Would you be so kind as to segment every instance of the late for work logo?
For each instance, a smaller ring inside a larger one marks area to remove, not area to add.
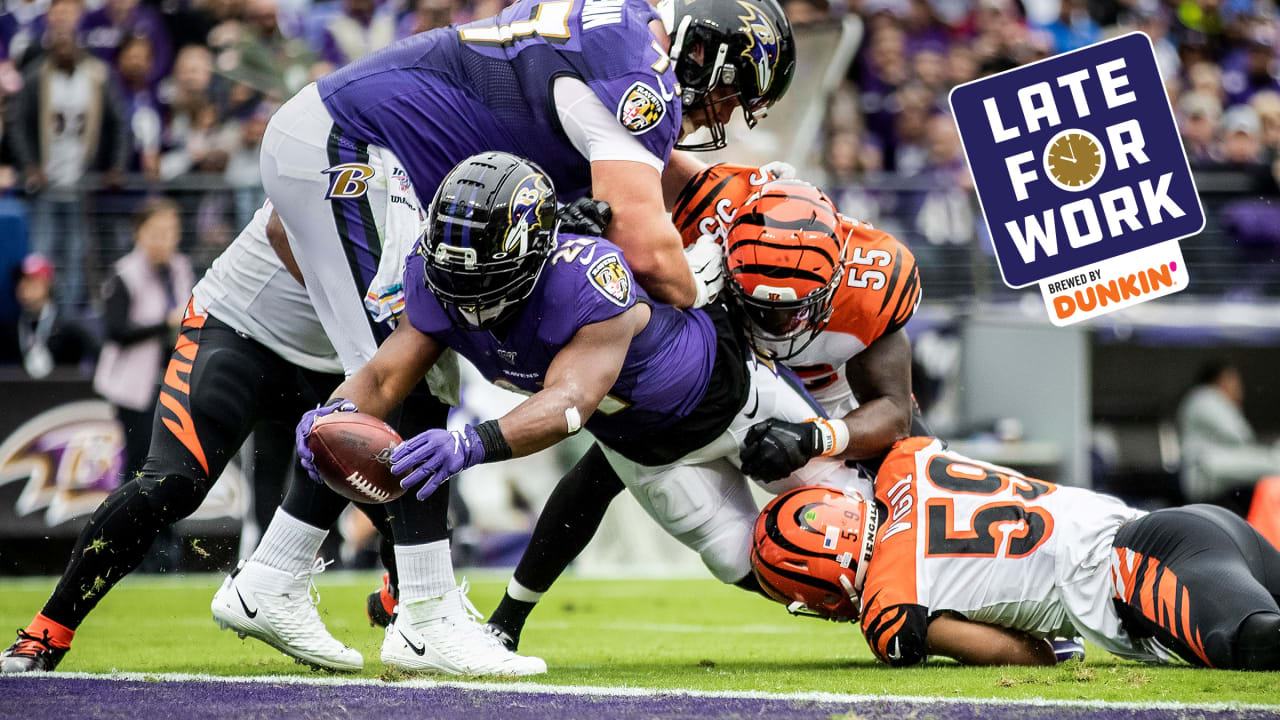
[[[1005,283],[1014,289],[1039,282],[1052,322],[1065,325],[1185,289],[1190,279],[1177,240],[1202,231],[1204,216],[1149,38],[1136,32],[956,87],[951,94],[951,103]]]

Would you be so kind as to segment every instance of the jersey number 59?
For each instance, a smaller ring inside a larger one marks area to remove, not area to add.
[[[1030,555],[1052,535],[1053,517],[1046,508],[1024,504],[1020,499],[1031,500],[1057,489],[1053,484],[1000,472],[993,468],[955,461],[943,455],[936,455],[929,460],[927,471],[929,481],[936,487],[956,494],[991,496],[1008,495],[1010,499],[994,501],[979,507],[963,525],[957,526],[953,499],[929,499],[925,505],[926,557],[1018,558]]]

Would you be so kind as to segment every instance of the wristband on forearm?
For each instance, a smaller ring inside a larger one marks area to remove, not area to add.
[[[818,432],[818,447],[816,448],[821,456],[831,456],[841,454],[847,449],[850,438],[848,427],[844,421],[839,419],[814,418],[808,421],[813,423]]]
[[[473,426],[480,440],[485,453],[484,462],[495,462],[511,458],[513,453],[502,432],[497,420],[490,420]]]

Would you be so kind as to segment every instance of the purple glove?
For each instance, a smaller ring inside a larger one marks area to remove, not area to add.
[[[450,431],[442,429],[431,429],[419,434],[400,444],[392,453],[392,472],[396,475],[408,474],[401,482],[401,487],[408,488],[423,484],[417,493],[417,498],[422,501],[434,492],[438,486],[454,474],[484,461],[485,450],[478,434],[471,425],[467,425],[460,431]]]
[[[358,412],[355,403],[342,399],[336,399],[326,405],[320,406],[304,414],[296,429],[296,450],[301,464],[313,482],[322,483],[315,466],[315,460],[314,455],[308,446],[307,441],[315,422],[320,418],[335,412]]]
[[[1051,645],[1055,653],[1058,663],[1064,662],[1077,659],[1083,661],[1085,656],[1085,650],[1081,638],[1057,638],[1051,641]]]

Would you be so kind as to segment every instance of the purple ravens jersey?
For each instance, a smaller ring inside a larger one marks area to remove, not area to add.
[[[632,340],[616,383],[584,426],[600,440],[627,457],[648,452],[651,448],[633,448],[636,440],[663,429],[690,415],[707,394],[717,356],[717,330],[711,318],[702,311],[685,312],[649,301],[636,285],[618,247],[603,239],[560,234],[557,249],[547,261],[533,291],[502,340],[487,330],[475,330],[455,322],[424,282],[424,259],[416,253],[409,257],[405,274],[406,315],[417,330],[429,335],[463,355],[492,383],[529,395],[540,390],[552,360],[581,327],[613,318],[639,302],[649,303],[653,311],[648,325]],[[711,441],[708,437],[685,451]]]
[[[666,163],[680,132],[681,110],[672,64],[648,26],[659,15],[645,0],[519,0],[494,17],[411,36],[318,80],[319,94],[343,137],[388,148],[404,163],[413,184],[425,202],[456,163],[481,151],[504,151],[533,160],[551,177],[562,200],[577,199],[590,188],[590,167],[561,130],[552,97],[552,81],[561,74],[582,79],[648,151]]]

